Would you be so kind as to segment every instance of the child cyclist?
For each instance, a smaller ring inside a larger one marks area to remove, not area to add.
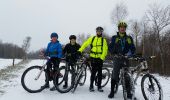
[[[51,63],[55,64],[54,65],[54,72],[56,72],[59,68],[60,60],[62,56],[62,47],[59,41],[58,40],[58,34],[54,32],[52,33],[51,34],[51,40],[48,44],[47,48],[45,52],[45,56],[49,56],[50,58],[48,62],[47,63],[47,69],[46,70],[48,75],[51,74],[49,73],[52,66]],[[47,88],[51,87],[49,85],[49,80],[48,83],[46,86],[46,88]],[[51,91],[55,90],[55,87],[53,87],[50,89]]]
[[[65,48],[63,49],[63,53],[66,57],[66,61],[68,65],[66,66],[74,66],[75,62],[76,63],[79,56],[77,53],[78,49],[79,51],[80,46],[77,42],[76,44],[76,36],[74,35],[70,35],[69,39],[70,41],[70,43],[66,44]],[[68,87],[68,83],[66,80],[65,83],[63,87],[63,88],[67,88]]]

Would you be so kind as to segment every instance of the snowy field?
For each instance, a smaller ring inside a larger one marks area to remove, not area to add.
[[[0,70],[12,65],[13,61],[13,59],[4,59],[0,58]],[[19,63],[21,60],[22,59],[15,59],[15,64]]]
[[[109,84],[104,88],[104,92],[102,93],[101,93],[97,91],[93,92],[89,92],[88,90],[89,86],[89,79],[90,73],[88,73],[88,77],[84,86],[79,86],[75,92],[76,93],[68,93],[62,94],[56,91],[53,91],[53,92],[48,89],[46,89],[39,93],[36,93],[32,94],[27,92],[22,88],[20,80],[22,74],[25,69],[33,65],[42,65],[44,61],[42,60],[32,60],[30,63],[21,65],[22,66],[26,66],[14,73],[17,77],[13,78],[9,81],[4,81],[5,84],[11,84],[4,88],[3,89],[4,93],[0,95],[0,100],[111,100],[107,98],[107,97],[110,91],[110,81]],[[161,77],[157,75],[156,76],[159,81],[160,81],[163,88],[164,96],[164,100],[170,100],[170,78]],[[139,100],[144,100],[141,92],[140,85],[140,80],[141,82],[140,78],[136,87],[136,96],[138,99]],[[123,100],[122,88],[119,88],[118,92],[113,100]],[[0,85],[1,87],[1,83]]]

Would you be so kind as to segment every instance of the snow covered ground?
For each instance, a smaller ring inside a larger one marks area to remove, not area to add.
[[[14,73],[18,77],[13,78],[9,81],[4,81],[4,83],[9,84],[11,84],[6,87],[2,89],[5,91],[2,96],[1,94],[0,96],[0,100],[38,100],[36,99],[41,100],[111,100],[107,98],[107,97],[110,91],[110,83],[104,88],[104,92],[102,93],[101,93],[97,91],[93,92],[89,92],[88,90],[89,86],[89,78],[90,74],[88,72],[88,77],[84,86],[80,87],[80,85],[75,92],[76,93],[70,93],[60,94],[59,92],[55,91],[53,91],[53,92],[48,89],[45,90],[39,93],[36,93],[32,94],[27,92],[22,88],[20,80],[22,74],[25,69],[32,65],[41,65],[43,64],[43,60],[33,60],[29,63],[21,66],[25,66],[24,68]],[[164,100],[170,100],[170,78],[161,77],[157,75],[156,76],[159,81],[160,81],[163,88],[164,96]],[[136,96],[138,99],[139,100],[144,100],[141,92],[140,85],[140,78],[136,87]],[[119,88],[118,92],[113,100],[123,100],[122,88]],[[0,85],[1,87],[1,83]]]
[[[0,58],[0,70],[12,65],[13,61],[13,59],[4,59]],[[15,59],[15,64],[19,63],[21,60],[22,59]]]

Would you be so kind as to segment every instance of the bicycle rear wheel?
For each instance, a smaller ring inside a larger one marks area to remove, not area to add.
[[[22,75],[21,79],[21,83],[23,88],[30,93],[34,93],[41,92],[44,88],[45,90],[45,86],[46,86],[49,79],[49,78],[45,71],[44,71],[42,66],[31,66],[30,68],[26,69]]]
[[[105,87],[107,84],[110,78],[110,72],[108,68],[102,68],[102,80],[101,87]],[[97,87],[98,83],[98,79],[99,78],[95,77],[95,84]]]
[[[146,100],[163,100],[163,92],[161,86],[159,82],[153,75],[149,74],[145,74],[142,78],[141,85],[142,93],[145,99]]]

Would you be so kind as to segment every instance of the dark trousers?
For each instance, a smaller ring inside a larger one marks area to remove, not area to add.
[[[128,59],[122,58],[124,59],[120,58],[113,58],[113,68],[112,72],[111,87],[111,92],[113,92],[116,84],[118,84],[119,80],[120,69],[123,67],[128,67],[129,66],[129,62]],[[130,78],[129,77],[125,77],[125,80],[127,91],[130,91],[130,84],[129,81],[130,83]]]
[[[112,79],[116,81],[117,83],[119,80],[120,69],[123,67],[128,67],[129,66],[129,62],[128,59],[124,58],[113,58],[113,66],[112,75]]]
[[[47,67],[46,71],[48,76],[49,76],[50,80],[54,79],[53,78],[53,75],[49,75],[52,74],[53,74],[59,70],[60,59],[55,57],[51,57],[47,63]],[[50,73],[52,70],[53,69],[54,72]],[[52,63],[54,65],[53,68],[52,67]]]
[[[103,60],[102,60],[98,58],[91,58],[91,64],[92,68],[90,82],[90,87],[93,87],[93,84],[95,80],[96,74],[97,72],[98,74],[97,75],[98,81],[97,85],[98,83],[98,88],[101,88],[102,76],[102,70],[103,64]]]
[[[72,70],[74,72],[72,72],[73,74],[76,70],[76,67],[75,69],[76,66],[75,67],[76,62],[77,61],[72,61],[70,62],[66,62],[66,66],[67,68],[66,69],[67,71]],[[66,78],[65,82],[65,85],[68,85],[68,75],[64,77]],[[71,81],[73,79],[73,75],[72,74],[72,78]]]

